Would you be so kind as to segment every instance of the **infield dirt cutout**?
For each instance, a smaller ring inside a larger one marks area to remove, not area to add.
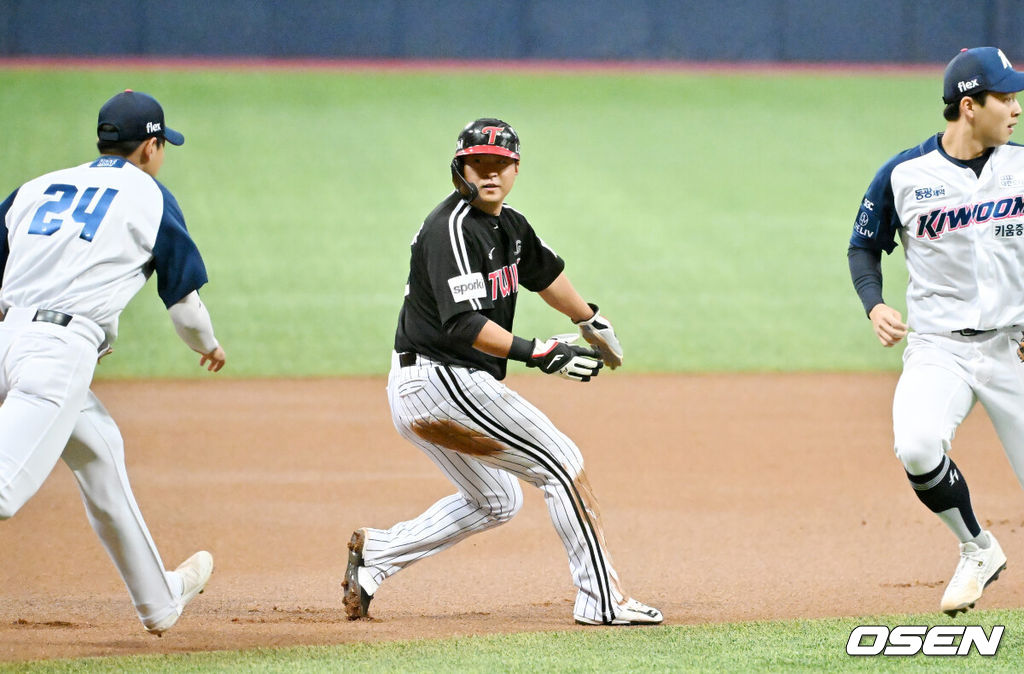
[[[93,387],[123,429],[133,489],[166,565],[172,568],[198,548],[212,551],[217,568],[206,590],[162,639],[144,632],[117,573],[88,525],[71,473],[60,463],[37,496],[0,531],[0,660],[202,651],[543,630],[620,629],[576,626],[572,620],[573,589],[566,559],[538,490],[525,485],[526,505],[514,520],[416,564],[385,582],[371,605],[372,621],[349,622],[343,614],[340,588],[350,533],[358,526],[384,527],[414,516],[453,489],[427,457],[399,437],[391,423],[382,378],[235,381],[212,376],[193,381],[99,382]],[[954,538],[915,498],[891,449],[890,406],[896,375],[632,375],[615,372],[584,386],[531,374],[509,377],[509,383],[539,407],[580,446],[605,522],[609,546],[626,591],[663,611],[668,624],[677,624],[935,611],[958,558]],[[968,481],[981,523],[995,532],[1010,560],[1008,571],[987,590],[979,609],[1024,606],[1024,575],[1013,570],[1024,557],[1024,496],[980,405],[958,432],[953,455]],[[835,634],[835,649],[844,649],[848,633]]]

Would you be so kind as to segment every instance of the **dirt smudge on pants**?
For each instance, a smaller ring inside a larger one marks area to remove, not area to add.
[[[413,422],[410,426],[413,432],[425,441],[451,449],[458,452],[476,456],[484,456],[497,454],[505,450],[505,446],[495,439],[483,434],[455,421],[444,419],[420,419]]]

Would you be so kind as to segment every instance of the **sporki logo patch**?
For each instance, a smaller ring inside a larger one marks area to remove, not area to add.
[[[911,656],[920,653],[927,656],[968,656],[973,650],[982,656],[996,656],[1005,627],[1000,625],[993,626],[989,634],[980,626],[951,625],[925,626],[896,626],[891,630],[885,626],[866,625],[853,628],[847,643],[846,652],[852,656]]]
[[[473,299],[479,299],[487,296],[487,287],[481,273],[473,273],[459,276],[447,279],[449,284],[453,299],[456,303]]]

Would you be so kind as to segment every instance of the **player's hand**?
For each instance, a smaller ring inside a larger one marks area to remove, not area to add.
[[[99,353],[97,361],[99,363],[107,356],[113,352],[112,347],[107,346],[103,351]]]
[[[214,350],[206,354],[202,354],[199,365],[204,366],[211,372],[218,372],[224,365],[226,361],[226,355],[222,347],[217,346]]]
[[[548,374],[556,374],[564,378],[576,381],[585,382],[596,376],[603,365],[598,352],[590,348],[572,345],[556,339],[550,339],[544,342],[535,338],[532,355],[526,362],[527,367],[535,367]]]
[[[614,370],[623,363],[623,351],[611,323],[599,313],[598,305],[587,303],[594,313],[591,318],[574,323],[580,330],[581,334],[586,341],[597,349],[604,363]]]
[[[869,315],[875,333],[882,345],[886,347],[891,347],[898,343],[907,334],[908,328],[906,324],[902,322],[902,318],[900,312],[880,302],[872,308]]]

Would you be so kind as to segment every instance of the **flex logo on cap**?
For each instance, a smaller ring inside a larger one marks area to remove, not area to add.
[[[965,92],[969,90],[973,89],[979,86],[978,77],[968,81],[959,81],[957,84],[958,90],[961,92]],[[1004,59],[1005,62],[1005,56]]]
[[[146,133],[154,133],[162,131],[161,123],[160,123],[147,122],[146,127]]]

